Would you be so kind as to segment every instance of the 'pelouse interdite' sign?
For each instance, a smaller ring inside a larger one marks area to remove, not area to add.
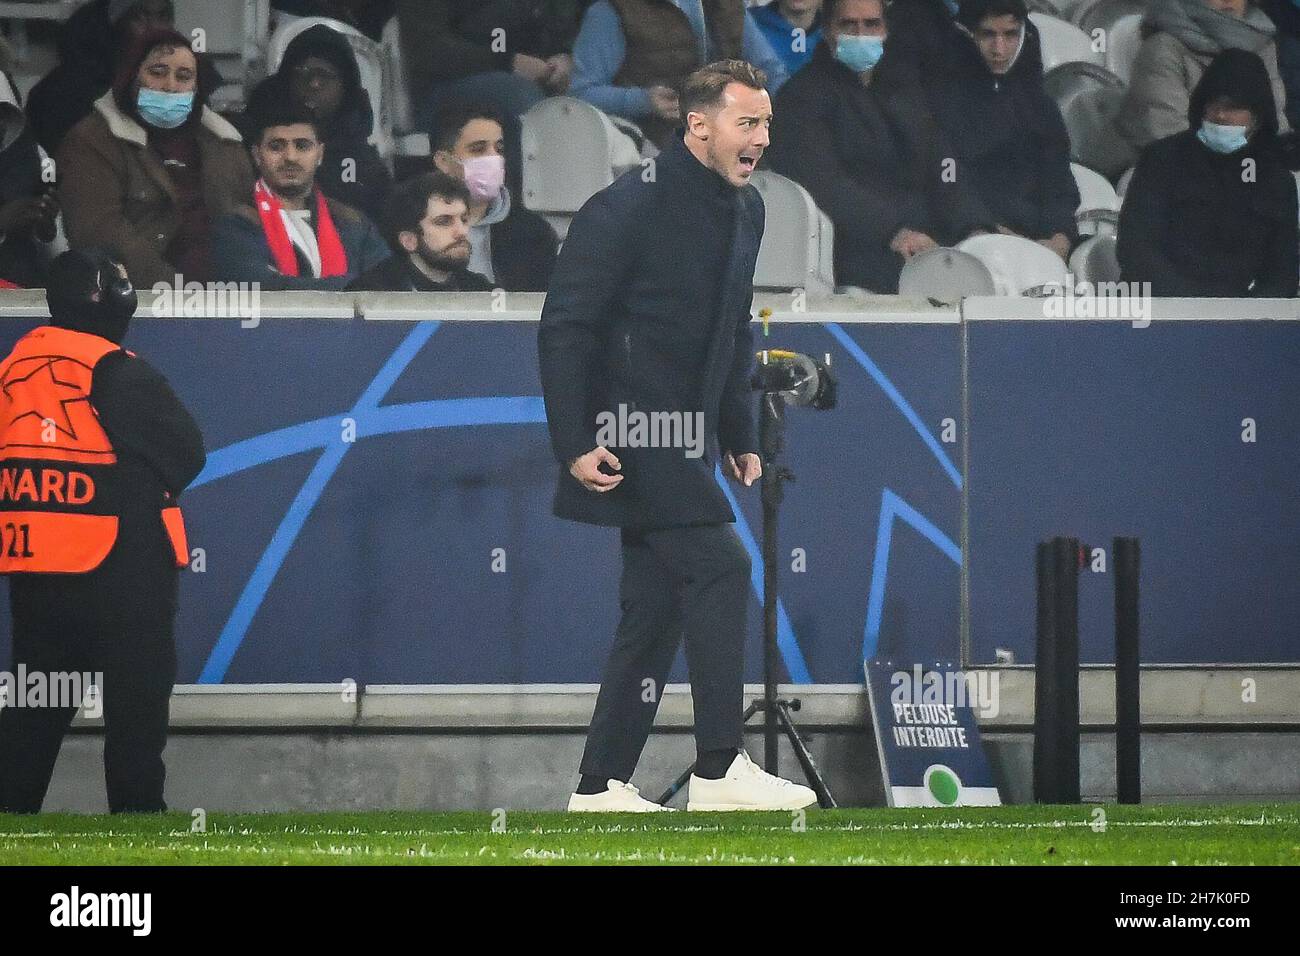
[[[1002,803],[982,748],[975,710],[988,717],[996,713],[998,694],[996,672],[962,672],[953,661],[925,665],[873,659],[865,662],[865,674],[888,805],[897,807],[990,806]]]

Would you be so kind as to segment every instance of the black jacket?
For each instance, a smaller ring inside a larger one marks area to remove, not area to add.
[[[43,181],[41,157],[29,123],[25,123],[18,103],[0,100],[0,206],[39,196],[50,187]],[[42,249],[34,235],[34,230],[31,226],[11,231],[0,243],[0,278],[22,287],[39,287],[43,285],[44,269]]]
[[[1021,50],[1009,70],[1000,77],[989,71],[971,37],[964,38],[969,54],[951,62],[942,79],[932,86],[932,111],[956,159],[955,176],[974,190],[995,224],[1005,226],[1030,239],[1046,239],[1060,232],[1077,241],[1076,211],[1081,199],[1070,166],[1070,139],[1058,108],[1043,88],[1039,35],[1030,22],[1025,20]]]
[[[764,159],[773,170],[802,184],[835,225],[835,281],[884,293],[896,291],[903,260],[888,244],[901,227],[924,231],[942,245],[959,241],[977,227],[987,227],[989,215],[963,179],[943,176],[943,161],[950,156],[918,92],[877,71],[866,88],[854,72],[834,58],[824,41],[816,47],[811,62],[788,81],[776,98],[770,145]]]
[[[583,12],[592,0],[397,0],[396,8],[403,48],[403,58],[415,89],[421,89],[430,82],[455,80],[483,72],[509,71],[514,54],[523,53],[542,58],[571,52]],[[494,41],[504,38],[504,46]]]
[[[374,221],[381,219],[384,202],[392,187],[392,178],[376,147],[368,143],[373,129],[373,112],[368,94],[361,85],[358,65],[345,36],[325,25],[316,25],[298,35],[288,46],[278,72],[260,83],[250,95],[244,116],[250,120],[263,110],[287,102],[292,94],[290,71],[310,56],[318,56],[332,63],[342,76],[345,91],[338,113],[326,124],[322,134],[325,148],[322,163],[316,174],[316,182],[327,196],[363,212]],[[250,131],[246,124],[242,132],[248,141]]]
[[[103,356],[93,372],[90,400],[118,458],[114,483],[120,507],[117,541],[103,563],[93,571],[79,575],[18,574],[10,576],[13,606],[42,614],[57,601],[79,602],[103,615],[107,625],[169,625],[175,613],[178,579],[172,548],[159,515],[167,492],[174,500],[197,476],[207,461],[200,429],[161,374],[141,358],[119,351]]]
[[[554,229],[539,215],[525,208],[515,201],[505,219],[489,227],[492,265],[495,286],[511,291],[541,292],[547,290],[555,263],[559,241]]]
[[[91,112],[95,100],[108,90],[113,78],[114,45],[117,34],[108,16],[108,0],[93,0],[76,10],[60,28],[57,43],[60,63],[32,88],[27,98],[27,111],[33,132],[41,146],[53,157],[65,133]]]
[[[611,448],[622,462],[623,483],[607,493],[588,492],[568,472],[568,462],[596,447],[597,414],[619,412],[702,412],[705,436],[716,436],[723,450],[738,454],[758,451],[748,378],[754,361],[750,318],[753,272],[764,227],[764,204],[753,186],[736,189],[693,157],[678,138],[659,156],[654,180],[646,183],[639,169],[630,171],[587,201],[576,216],[562,248],[542,313],[539,331],[540,371],[553,450],[560,464],[554,512],[561,517],[602,525],[661,527],[734,521],[732,510],[714,478],[715,450],[689,458],[683,448]]]
[[[437,283],[415,267],[406,253],[398,253],[360,276],[347,286],[346,291],[434,292],[491,291],[493,287],[482,275],[466,270],[451,274],[446,282]]]
[[[1150,282],[1153,296],[1262,297],[1294,297],[1297,293],[1300,252],[1296,183],[1278,154],[1276,112],[1269,77],[1259,56],[1232,48],[1217,55],[1190,96],[1189,129],[1150,144],[1141,155],[1121,208],[1117,254],[1125,282]],[[1206,104],[1223,94],[1250,108],[1261,124],[1243,149],[1225,155],[1211,150],[1197,138]]]

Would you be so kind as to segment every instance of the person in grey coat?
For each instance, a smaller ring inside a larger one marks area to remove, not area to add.
[[[1274,23],[1249,0],[1153,0],[1143,22],[1144,39],[1132,71],[1131,81],[1114,123],[1118,132],[1135,154],[1153,141],[1188,128],[1187,115],[1192,90],[1200,80],[1211,60],[1224,49],[1236,49],[1256,53],[1265,65],[1276,106],[1279,130],[1288,131],[1285,88],[1279,72]]]

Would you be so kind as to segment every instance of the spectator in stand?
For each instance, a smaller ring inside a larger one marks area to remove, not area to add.
[[[962,56],[967,50],[969,37],[956,20],[960,0],[892,0],[887,9],[889,57],[881,66],[881,76],[886,76],[902,85],[924,89],[929,96],[931,86],[941,82],[953,58]]]
[[[50,243],[56,238],[59,203],[50,183],[45,178],[41,151],[22,112],[17,90],[10,75],[0,71],[0,281],[15,287],[39,287],[43,284]]]
[[[315,116],[323,133],[325,156],[315,181],[327,196],[366,213],[373,220],[379,217],[392,182],[390,174],[377,149],[369,141],[375,123],[369,95],[361,85],[359,66],[345,35],[324,24],[311,27],[293,39],[288,46],[278,72],[258,85],[250,96],[245,114],[253,123],[258,113],[288,101],[303,107]]]
[[[1300,254],[1296,182],[1276,154],[1278,124],[1270,74],[1259,55],[1230,47],[1212,60],[1192,93],[1187,117],[1189,128],[1152,143],[1142,152],[1120,213],[1117,253],[1124,282],[1150,282],[1155,296],[1293,297],[1297,294]]]
[[[196,282],[211,278],[211,221],[246,198],[253,182],[252,168],[237,129],[206,106],[214,71],[206,70],[183,36],[168,29],[146,33],[122,60],[113,89],[95,102],[94,109],[65,136],[56,158],[66,231],[72,246],[114,249],[139,289],[161,282],[173,283],[176,273]]]
[[[1135,152],[1140,152],[1148,143],[1188,128],[1187,121],[1191,93],[1215,55],[1229,48],[1257,53],[1266,67],[1276,105],[1279,131],[1287,131],[1285,88],[1279,73],[1275,25],[1263,12],[1247,0],[1153,0],[1143,20],[1144,39],[1133,67],[1131,81],[1114,123],[1119,133]]]
[[[573,63],[572,46],[581,14],[582,0],[398,0],[397,7],[404,61],[413,103],[424,103],[431,112],[467,102],[488,104],[507,117],[518,117],[545,96],[567,93]]]
[[[1035,240],[1065,259],[1078,239],[1075,217],[1080,197],[1070,166],[1070,140],[1058,108],[1044,90],[1038,35],[1027,31],[1028,11],[1023,0],[963,0],[957,20],[974,38],[966,43],[976,51],[950,64],[933,103],[934,115],[948,143],[952,145],[956,179],[975,191],[982,203],[990,210],[999,232]]]
[[[1292,0],[1265,0],[1261,7],[1277,28],[1276,41],[1279,74],[1282,78],[1286,99],[1286,114],[1289,126],[1294,130],[1300,128],[1300,3]]]
[[[772,169],[801,183],[834,224],[835,281],[883,293],[897,292],[900,271],[907,259],[938,244],[952,244],[979,229],[994,229],[994,220],[962,180],[944,176],[944,160],[949,156],[917,90],[896,83],[875,69],[888,40],[883,0],[825,0],[824,33],[810,64],[792,78],[774,103],[771,142],[766,154]]]
[[[436,171],[423,174],[396,186],[386,205],[383,228],[395,254],[348,286],[348,291],[404,291],[425,292],[490,291],[493,286],[484,277],[466,269],[470,258],[469,192],[460,180]]]
[[[471,256],[468,269],[487,278],[497,287],[510,291],[546,291],[558,249],[558,238],[549,223],[514,200],[505,182],[507,173],[502,117],[487,108],[470,106],[446,111],[437,117],[433,160],[438,170],[464,182],[468,189]]]
[[[662,147],[674,138],[673,131],[681,126],[677,89],[691,72],[713,61],[741,58],[767,73],[769,92],[774,95],[788,77],[784,66],[746,9],[742,0],[597,0],[587,9],[574,48],[573,94],[606,112],[635,121],[650,140]]]
[[[39,144],[51,155],[55,155],[65,134],[92,111],[93,103],[112,86],[118,54],[128,51],[144,33],[173,26],[174,12],[171,0],[91,0],[75,12],[60,28],[57,42],[60,63],[29,92],[27,108],[32,130]]]
[[[764,5],[751,7],[749,13],[775,53],[781,58],[788,75],[792,75],[808,63],[821,36],[820,13],[823,0],[771,0]]]
[[[314,181],[325,151],[315,115],[288,102],[278,110],[265,110],[259,117],[252,136],[252,154],[259,178],[242,205],[216,221],[213,230],[214,269],[218,280],[257,283],[265,290],[341,290],[360,275],[384,262],[392,253],[371,221],[362,213],[323,194]]]

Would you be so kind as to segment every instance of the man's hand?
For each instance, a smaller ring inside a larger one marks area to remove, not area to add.
[[[648,89],[652,110],[655,115],[663,119],[672,121],[679,119],[680,111],[678,95],[674,90],[666,86],[653,86]]]
[[[1070,251],[1070,244],[1069,239],[1064,233],[1057,233],[1048,239],[1038,240],[1038,243],[1056,253],[1059,257],[1068,262]]]
[[[554,65],[543,59],[522,53],[515,53],[511,62],[512,72],[532,81],[540,86],[545,86],[551,79],[554,69]]]
[[[908,259],[920,253],[936,247],[936,242],[927,234],[905,227],[897,232],[890,243],[890,248],[904,257]]]
[[[603,446],[599,446],[591,451],[574,459],[569,466],[570,474],[588,490],[601,493],[610,491],[624,479],[622,475],[608,475],[598,470],[602,462],[608,463],[610,467],[616,470],[622,469],[617,457]]]
[[[52,203],[43,196],[35,196],[12,201],[0,207],[0,233],[18,232],[33,227],[47,220],[52,223],[53,217],[57,212],[57,206],[53,206],[53,214],[50,212]]]
[[[733,479],[741,482],[747,487],[751,485],[762,476],[762,468],[761,461],[758,455],[753,453],[746,453],[734,458],[731,452],[726,452],[725,459],[728,473]]]
[[[570,83],[573,65],[572,55],[561,53],[547,58],[547,63],[551,65],[552,71],[547,86],[550,92],[557,95],[564,95],[568,90]]]

